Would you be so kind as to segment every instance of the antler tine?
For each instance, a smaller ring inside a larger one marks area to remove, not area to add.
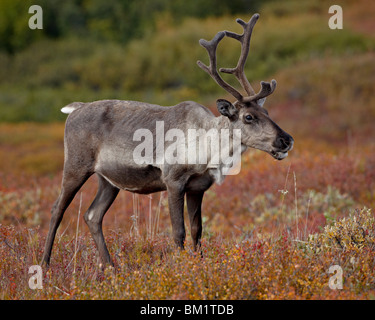
[[[201,61],[197,61],[198,66],[206,72],[224,89],[236,98],[237,100],[242,101],[243,97],[240,92],[239,92],[234,88],[222,79],[217,71],[216,50],[219,43],[224,37],[227,33],[222,31],[217,33],[215,37],[210,41],[205,40],[203,39],[199,40],[200,45],[206,49],[208,53],[210,62],[210,66],[207,66],[203,63]]]
[[[244,67],[249,53],[250,43],[252,31],[256,23],[259,18],[259,14],[254,14],[251,18],[248,23],[244,22],[242,19],[238,19],[235,21],[243,27],[244,31],[242,35],[228,31],[225,31],[225,35],[229,37],[233,38],[237,40],[241,43],[241,54],[236,67],[234,68],[220,68],[220,72],[228,73],[230,74],[234,74],[240,83],[243,88],[250,97],[256,94],[244,73]]]
[[[249,102],[258,100],[266,97],[273,93],[276,88],[277,83],[275,79],[272,79],[271,83],[267,82],[261,81],[261,89],[257,94],[247,97],[243,98],[243,102]]]

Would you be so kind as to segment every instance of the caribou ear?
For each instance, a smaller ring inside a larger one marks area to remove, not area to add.
[[[224,116],[228,117],[231,120],[236,120],[238,117],[238,111],[236,107],[231,103],[228,101],[224,99],[218,99],[216,103],[217,103],[217,107],[219,112]]]
[[[257,104],[261,107],[263,107],[264,104],[266,100],[266,97],[262,98],[257,100]]]

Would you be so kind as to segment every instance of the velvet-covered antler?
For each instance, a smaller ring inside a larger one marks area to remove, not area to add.
[[[256,95],[244,72],[244,68],[249,52],[251,36],[254,26],[259,18],[259,14],[254,14],[251,18],[248,23],[247,23],[240,19],[235,20],[245,29],[242,35],[228,31],[220,31],[210,42],[202,39],[198,42],[207,50],[211,64],[207,66],[200,61],[197,62],[200,67],[205,71],[224,89],[236,98],[240,102],[244,102],[244,103],[258,100],[264,98],[273,93],[276,87],[276,80],[272,80],[271,83],[262,81],[261,84],[261,89]],[[220,72],[231,74],[234,74],[247,94],[247,96],[244,96],[238,91],[222,79],[217,71],[216,50],[219,43],[224,37],[225,36],[238,40],[241,44],[241,54],[236,67],[234,68],[220,68]]]

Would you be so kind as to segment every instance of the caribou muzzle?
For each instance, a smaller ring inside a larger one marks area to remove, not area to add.
[[[273,157],[277,160],[281,160],[287,157],[288,156],[288,152],[292,150],[294,143],[294,139],[288,134],[284,132],[284,133],[279,135],[275,140],[274,144],[273,145],[273,149],[270,153],[272,157]]]

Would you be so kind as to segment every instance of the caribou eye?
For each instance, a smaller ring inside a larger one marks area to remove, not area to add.
[[[254,119],[252,115],[246,115],[245,118],[246,122],[250,122]]]

